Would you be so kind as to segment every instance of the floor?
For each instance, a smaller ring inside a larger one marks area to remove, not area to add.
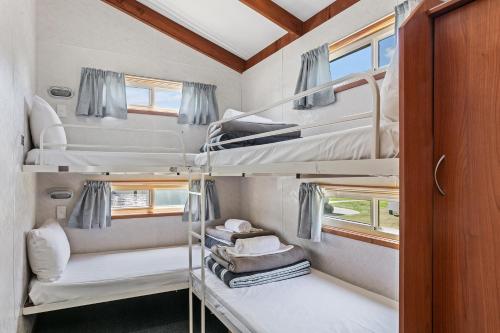
[[[173,333],[188,332],[188,295],[187,291],[174,292],[100,304],[52,312],[38,315],[34,329],[34,333],[105,333],[155,333],[164,332]],[[213,315],[207,310],[206,333],[213,333],[228,332],[224,325]],[[199,302],[195,296],[195,319],[199,318]],[[199,319],[195,324],[195,332],[199,331]]]

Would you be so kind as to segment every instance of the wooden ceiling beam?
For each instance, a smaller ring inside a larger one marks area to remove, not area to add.
[[[317,27],[355,4],[361,0],[337,0],[323,9],[304,22],[303,21],[302,32],[300,35],[289,33],[269,45],[246,61],[246,69],[248,69],[265,59],[308,32],[309,32]]]
[[[164,33],[178,41],[229,67],[240,73],[244,71],[246,67],[246,61],[234,54],[214,43],[190,30],[135,0],[101,0],[104,2],[135,18],[140,21]]]
[[[273,22],[285,30],[290,34],[298,36],[302,35],[303,29],[303,22],[298,18],[293,15],[277,4],[270,0],[239,0],[239,1]]]

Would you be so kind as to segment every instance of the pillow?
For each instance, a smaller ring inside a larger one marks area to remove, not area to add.
[[[398,54],[396,53],[393,58],[386,72],[386,74],[381,86],[380,93],[381,118],[386,121],[397,122],[399,121],[399,67]]]
[[[58,116],[51,106],[43,99],[38,96],[34,96],[32,109],[30,115],[30,125],[31,135],[33,143],[36,148],[40,148],[40,135],[43,129],[49,126],[57,124],[62,124]],[[66,144],[67,142],[65,131],[63,127],[56,127],[46,131],[44,138],[44,143]],[[65,147],[55,148],[58,149],[65,150]]]
[[[57,221],[53,219],[48,219],[39,229],[34,229],[28,232],[27,238],[28,256],[31,269],[37,276],[38,280],[45,282],[50,282],[58,280],[64,272],[70,256],[70,246],[66,235],[63,229]]]
[[[238,121],[242,121],[256,123],[275,123],[270,119],[263,117],[255,115],[251,115],[246,117],[235,120]],[[227,109],[224,114],[222,118],[222,119],[226,119],[244,114],[245,114],[245,112],[239,111],[232,109]]]

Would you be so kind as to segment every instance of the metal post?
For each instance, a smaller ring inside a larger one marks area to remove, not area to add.
[[[188,221],[189,227],[188,234],[189,256],[189,268],[188,272],[189,290],[189,333],[193,333],[193,289],[192,273],[193,275],[192,259],[193,255],[192,250],[192,201],[191,195],[192,194],[188,193]],[[191,169],[189,169],[188,174],[188,191],[190,192],[192,189],[192,180]]]
[[[201,248],[201,324],[201,333],[205,333],[205,266],[204,262],[205,256],[205,230],[206,208],[206,187],[205,180],[206,176],[205,173],[201,173],[200,186],[201,194],[200,199],[201,201],[200,206],[201,210],[200,215],[200,222]]]

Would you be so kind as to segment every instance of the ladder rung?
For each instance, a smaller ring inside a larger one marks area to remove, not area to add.
[[[201,235],[193,231],[191,231],[191,235],[200,240],[202,239]]]
[[[189,191],[189,194],[194,195],[201,196],[201,192],[195,192]]]

